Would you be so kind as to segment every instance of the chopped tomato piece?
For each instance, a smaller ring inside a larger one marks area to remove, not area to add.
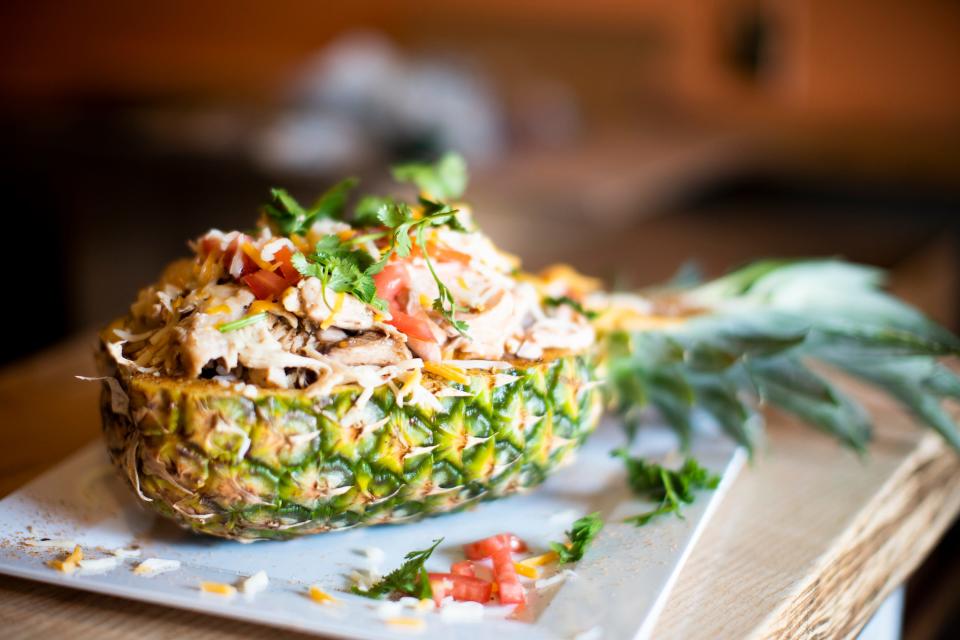
[[[438,605],[444,597],[451,596],[457,601],[472,601],[482,603],[487,603],[491,599],[492,586],[490,582],[463,575],[436,573],[430,573],[429,576],[434,598]]]
[[[404,306],[409,293],[409,276],[401,264],[393,262],[386,265],[379,273],[374,276],[378,297],[387,301],[391,317],[390,324],[409,337],[427,342],[436,342],[431,327],[430,320],[424,311],[420,310],[412,314],[405,311]]]
[[[498,589],[497,590],[499,599],[502,604],[523,604],[526,600],[526,591],[519,581],[514,565],[513,557],[509,547],[504,547],[495,552],[492,557],[494,576]]]
[[[279,265],[277,271],[291,287],[295,285],[301,280],[302,276],[292,263],[292,253],[289,247],[285,246],[275,252],[274,261]]]
[[[493,556],[495,552],[504,548],[514,551],[525,551],[527,548],[524,542],[513,534],[507,533],[501,533],[464,546],[464,550],[468,559],[475,560]]]
[[[451,574],[455,575],[472,577],[476,577],[476,574],[473,562],[469,560],[466,560],[454,563],[451,567]]]
[[[262,300],[277,297],[289,286],[286,280],[275,273],[263,270],[259,270],[249,275],[243,276],[241,279],[245,285],[249,287],[257,298]]]

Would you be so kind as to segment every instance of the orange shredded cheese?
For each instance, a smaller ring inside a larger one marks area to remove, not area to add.
[[[212,315],[222,314],[231,312],[231,308],[225,304],[220,304],[209,308],[204,311],[205,314]]]
[[[528,578],[537,579],[539,576],[539,571],[531,565],[526,565],[519,562],[515,562],[514,565],[517,574],[521,575]]]
[[[59,559],[53,560],[48,563],[50,567],[66,574],[70,574],[74,573],[78,566],[78,564],[83,558],[83,553],[80,546],[76,545],[73,551],[63,559]]]
[[[432,304],[430,298],[425,294],[419,294],[419,300],[420,306],[426,309],[431,308]]]
[[[348,240],[357,235],[356,230],[352,229],[346,229],[337,233],[338,238],[343,242]]]
[[[337,295],[330,315],[321,322],[321,329],[327,329],[334,324],[336,316],[342,309],[345,296],[344,291],[336,294]]]
[[[462,384],[469,384],[469,379],[461,368],[433,362],[426,362],[423,367],[426,371],[443,378]]]
[[[334,604],[338,602],[338,600],[315,585],[309,586],[308,595],[315,603],[322,604]]]
[[[414,369],[408,376],[404,382],[398,394],[399,397],[405,397],[407,393],[411,390],[413,386],[419,383],[422,378],[422,374],[420,369]]]
[[[217,582],[204,581],[200,583],[200,590],[204,592],[229,597],[233,597],[237,591],[235,587],[231,585]]]
[[[264,312],[270,312],[279,315],[282,313],[282,308],[277,303],[265,300],[256,300],[250,305],[249,314],[256,314]]]
[[[549,551],[547,553],[522,560],[518,564],[530,567],[535,567],[542,566],[556,562],[558,559],[558,554],[554,551]]]
[[[425,628],[425,623],[422,618],[406,617],[392,617],[385,620],[386,624],[393,626],[419,630]]]
[[[456,280],[460,287],[466,290],[470,288],[464,277],[462,275],[458,276],[457,276]]]
[[[244,242],[241,246],[241,248],[245,254],[249,257],[262,269],[268,271],[274,271],[279,267],[279,263],[273,264],[263,260],[259,251],[248,242]]]
[[[298,249],[303,252],[309,252],[312,248],[307,240],[303,236],[294,233],[290,235],[290,238],[296,247]]]

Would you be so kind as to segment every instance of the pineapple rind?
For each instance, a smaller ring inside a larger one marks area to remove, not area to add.
[[[343,423],[361,389],[345,386],[322,398],[310,398],[298,391],[260,389],[253,400],[211,381],[175,379],[113,372],[131,399],[128,416],[113,413],[107,388],[101,402],[105,434],[113,463],[156,511],[197,532],[234,539],[278,539],[372,524],[395,523],[462,509],[483,500],[498,498],[539,484],[557,467],[568,462],[598,422],[602,407],[588,356],[567,354],[548,361],[502,371],[518,378],[498,387],[492,374],[471,375],[469,386],[436,379],[435,383],[473,393],[472,397],[441,397],[444,412],[434,412],[406,403],[400,407],[388,386],[378,388],[355,424]]]

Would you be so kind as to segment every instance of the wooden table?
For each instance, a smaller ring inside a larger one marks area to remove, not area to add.
[[[687,564],[654,633],[655,638],[853,637],[885,598],[921,562],[960,510],[960,457],[948,450],[938,437],[921,429],[888,401],[860,387],[859,394],[878,418],[876,438],[868,456],[861,459],[827,438],[782,416],[770,416],[767,442],[752,465],[740,475]],[[97,385],[74,380],[72,375],[91,373],[90,340],[80,338],[0,373],[0,420],[4,426],[4,447],[0,448],[0,494],[6,494],[98,435]],[[293,637],[297,634],[0,576],[0,626],[7,637],[138,638],[204,638]]]

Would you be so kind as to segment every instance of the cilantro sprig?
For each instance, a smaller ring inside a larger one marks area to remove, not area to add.
[[[264,211],[282,235],[305,234],[316,221],[324,219],[342,219],[348,197],[359,181],[353,177],[342,180],[323,193],[311,207],[305,208],[283,188],[271,188],[271,202],[264,206]]]
[[[630,457],[625,449],[617,449],[612,452],[612,456],[622,458],[627,469],[629,486],[636,495],[652,500],[661,501],[655,509],[627,518],[625,521],[642,527],[657,516],[673,513],[682,518],[681,506],[695,501],[695,490],[704,489],[716,489],[721,478],[702,467],[694,458],[687,458],[679,469],[671,470],[657,464],[638,458]]]
[[[423,550],[409,552],[405,557],[405,561],[396,569],[385,576],[368,590],[363,590],[356,586],[351,589],[355,594],[374,599],[379,599],[395,593],[412,596],[419,599],[432,598],[432,592],[429,577],[424,565],[438,545],[442,542],[443,537],[434,541],[430,547]]]
[[[291,260],[294,267],[303,275],[317,277],[321,282],[323,296],[328,288],[338,293],[348,293],[361,301],[381,309],[386,309],[386,303],[377,296],[376,286],[373,276],[382,269],[367,252],[355,249],[335,235],[326,235],[317,242],[312,253],[308,255],[299,252],[293,255]],[[324,301],[329,308],[329,303],[324,296]]]
[[[597,512],[583,517],[575,521],[567,533],[568,543],[551,542],[550,546],[557,555],[560,563],[569,563],[579,561],[602,528],[604,523]]]
[[[457,210],[445,204],[421,198],[420,203],[423,209],[423,214],[417,217],[405,202],[392,202],[381,207],[378,212],[378,219],[382,224],[390,229],[391,242],[389,247],[382,255],[377,264],[384,266],[394,253],[401,257],[408,257],[412,250],[412,234],[438,289],[438,296],[433,303],[433,308],[441,314],[461,335],[465,335],[469,328],[467,323],[456,318],[456,312],[466,310],[456,304],[453,294],[436,273],[426,245],[425,230],[429,227],[447,226],[455,230],[462,231],[466,230],[457,217]]]

